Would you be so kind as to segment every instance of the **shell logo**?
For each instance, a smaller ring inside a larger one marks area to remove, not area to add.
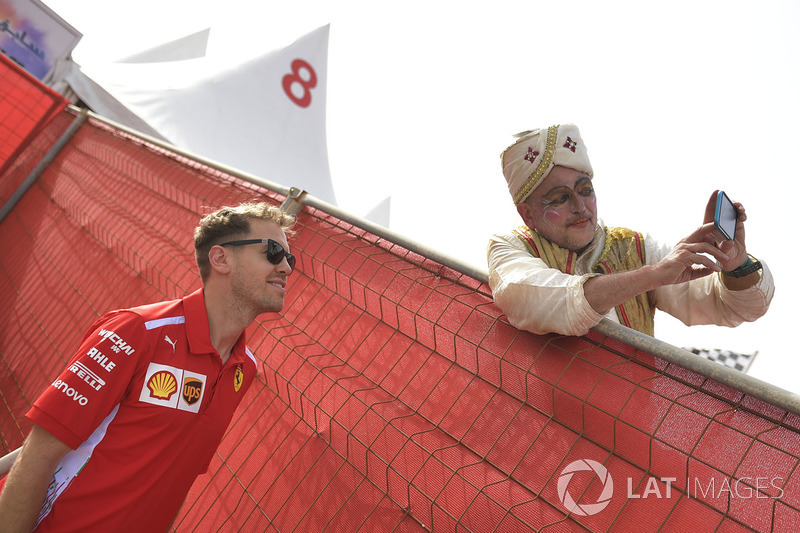
[[[150,396],[159,399],[168,400],[177,390],[177,381],[173,374],[167,371],[162,370],[153,374],[147,383],[147,386],[150,391]]]

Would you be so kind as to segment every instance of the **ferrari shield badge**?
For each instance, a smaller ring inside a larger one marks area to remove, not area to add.
[[[242,385],[244,376],[243,372],[241,368],[237,366],[234,377],[234,388],[237,393],[240,389]]]

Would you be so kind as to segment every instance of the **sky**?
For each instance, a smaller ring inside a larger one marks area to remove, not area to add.
[[[211,40],[254,54],[281,48],[320,26],[330,24],[327,88],[327,140],[331,176],[339,207],[362,217],[389,194],[392,199],[390,228],[430,248],[485,270],[486,244],[492,233],[504,233],[520,223],[502,175],[499,154],[513,142],[513,133],[561,123],[578,124],[592,162],[599,215],[609,225],[626,227],[675,243],[701,225],[706,201],[713,190],[722,189],[747,208],[747,250],[767,263],[776,280],[776,293],[769,311],[760,321],[733,329],[710,326],[688,327],[662,312],[656,317],[656,337],[677,346],[759,353],[748,374],[800,394],[800,345],[793,334],[792,303],[800,297],[793,269],[797,256],[793,240],[799,228],[795,182],[800,176],[794,157],[800,145],[800,3],[792,0],[643,2],[610,0],[458,2],[288,1],[143,0],[128,4],[95,0],[48,0],[46,4],[84,35],[72,56],[87,71],[102,71],[103,65],[211,26]]]

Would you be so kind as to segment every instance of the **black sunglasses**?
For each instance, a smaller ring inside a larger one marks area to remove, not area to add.
[[[267,249],[266,256],[269,262],[274,265],[280,264],[285,257],[291,270],[295,270],[296,258],[292,253],[286,251],[281,244],[271,239],[249,239],[245,240],[239,240],[222,243],[219,246],[241,246],[253,244],[267,244]]]

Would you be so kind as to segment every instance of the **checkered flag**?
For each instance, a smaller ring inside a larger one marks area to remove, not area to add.
[[[758,353],[757,351],[751,354],[741,354],[728,350],[710,349],[712,350],[692,348],[684,348],[695,354],[700,355],[710,360],[746,374],[750,366]]]

